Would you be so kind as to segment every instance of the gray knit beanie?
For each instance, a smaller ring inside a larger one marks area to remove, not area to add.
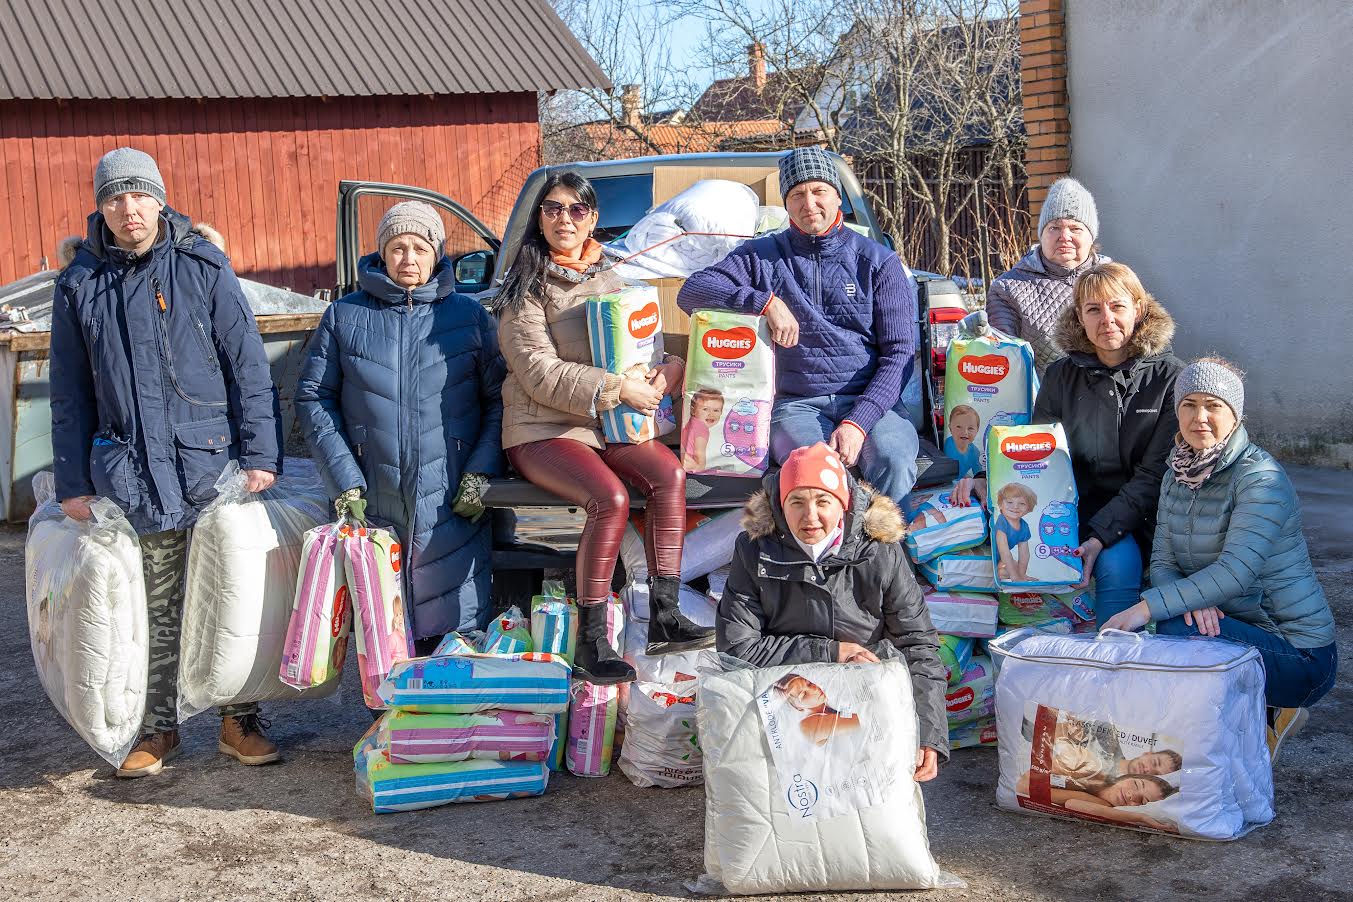
[[[814,146],[795,148],[781,157],[779,161],[779,175],[782,200],[797,185],[810,181],[819,181],[832,185],[840,196],[844,194],[835,163],[825,150]]]
[[[436,254],[441,255],[446,236],[444,223],[438,211],[429,204],[419,201],[404,201],[389,208],[380,221],[377,234],[377,252],[383,255],[386,246],[392,238],[404,234],[413,234],[431,244]]]
[[[1093,197],[1087,189],[1075,179],[1067,177],[1057,180],[1050,188],[1042,206],[1038,226],[1038,233],[1040,237],[1047,225],[1056,219],[1072,219],[1084,225],[1093,239],[1098,237],[1099,227],[1097,208]]]
[[[1244,388],[1242,379],[1232,368],[1214,360],[1204,359],[1190,364],[1179,373],[1174,388],[1174,402],[1176,410],[1189,394],[1200,392],[1218,397],[1230,406],[1237,419],[1243,419],[1244,397]]]
[[[140,192],[154,197],[163,205],[167,203],[164,182],[155,160],[148,153],[128,147],[122,147],[108,152],[102,156],[96,167],[94,178],[95,206],[100,208],[104,201],[111,197],[130,192]]]

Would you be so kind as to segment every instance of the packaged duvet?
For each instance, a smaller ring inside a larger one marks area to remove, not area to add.
[[[1073,554],[1079,545],[1077,506],[1078,496],[1066,435],[1061,424],[1018,426],[996,426],[991,430],[988,446],[988,493],[991,510],[991,547],[997,585],[1003,591],[1033,590],[1059,593],[1082,581],[1082,560]]]
[[[1028,629],[1015,631],[988,644],[1001,666],[996,695],[1001,750],[997,802],[1006,809],[1107,825],[1212,840],[1234,839],[1273,819],[1273,782],[1267,747],[1263,663],[1255,648],[1217,639],[1164,637],[1108,631],[1097,635],[1053,635]]]
[[[771,408],[774,399],[775,359],[768,328],[761,317],[714,310],[699,310],[692,316],[689,358],[685,372],[684,401],[685,420],[681,438],[682,464],[688,472],[755,477],[763,476],[768,462]]]
[[[983,545],[972,549],[949,553],[922,563],[918,567],[919,572],[933,588],[949,592],[995,593],[996,589],[992,553],[989,546]]]
[[[548,654],[527,653],[516,655],[468,655],[416,658],[397,663],[379,688],[379,698],[388,707],[430,713],[472,713],[499,708],[536,713],[556,714],[567,710],[570,667],[560,656]]]
[[[545,761],[553,741],[554,719],[551,715],[491,709],[476,714],[440,714],[395,710],[386,712],[379,721],[379,743],[393,764],[438,763],[476,758],[498,760]]]
[[[664,359],[663,329],[657,288],[647,284],[629,284],[617,291],[589,299],[587,303],[587,320],[593,364],[613,374],[641,379]],[[671,394],[664,396],[655,414],[644,414],[623,403],[599,414],[607,442],[637,444],[671,432],[677,427]]]

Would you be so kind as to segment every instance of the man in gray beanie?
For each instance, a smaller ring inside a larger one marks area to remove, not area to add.
[[[1061,178],[1051,186],[1041,208],[1038,226],[1038,241],[1013,268],[993,281],[989,289],[986,310],[990,325],[996,330],[1029,342],[1034,350],[1037,368],[1040,373],[1063,352],[1054,341],[1059,316],[1072,304],[1072,288],[1081,274],[1095,265],[1111,262],[1109,257],[1094,252],[1100,225],[1097,208],[1091,193],[1074,178]]]
[[[780,186],[791,223],[788,229],[743,243],[722,261],[688,278],[678,295],[678,305],[688,313],[698,308],[720,308],[765,317],[776,351],[776,395],[771,418],[770,453],[781,464],[794,449],[829,442],[849,468],[858,465],[865,480],[899,503],[915,484],[918,436],[901,401],[902,391],[915,366],[916,290],[897,256],[889,248],[847,227],[841,214],[844,160],[817,147],[802,147],[785,154],[779,161]]]
[[[140,150],[121,147],[102,156],[94,175],[95,212],[88,217],[88,235],[56,282],[51,329],[51,396],[55,489],[62,511],[73,520],[89,521],[96,497],[116,503],[140,536],[150,643],[142,737],[116,771],[122,778],[153,775],[178,753],[177,688],[188,530],[217,494],[215,486],[228,462],[237,460],[248,492],[267,490],[281,471],[281,432],[270,368],[253,314],[225,254],[192,228],[189,220],[166,205],[165,184],[154,159]],[[274,744],[263,735],[256,703],[223,706],[219,750],[246,764],[264,764],[280,757]]]

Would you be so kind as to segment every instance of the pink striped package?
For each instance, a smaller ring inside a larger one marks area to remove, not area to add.
[[[554,716],[502,710],[492,710],[471,714],[425,714],[392,709],[380,720],[379,743],[392,763],[412,764],[456,761],[474,758],[519,761],[545,761],[554,739]]]
[[[402,598],[401,571],[401,547],[397,539],[387,530],[364,526],[354,526],[343,530],[342,541],[344,570],[354,609],[359,670],[364,699],[367,706],[374,709],[384,707],[376,690],[394,665],[413,656],[412,641]]]
[[[345,661],[351,625],[351,612],[340,546],[341,538],[339,524],[325,524],[306,531],[302,547],[296,592],[278,677],[284,683],[301,690],[321,685],[340,675]]]
[[[603,777],[610,773],[619,708],[619,688],[614,685],[602,686],[574,679],[571,683],[565,761],[567,769],[576,776]],[[613,592],[606,602],[607,635],[614,648],[624,647],[621,638],[624,627],[624,606]]]

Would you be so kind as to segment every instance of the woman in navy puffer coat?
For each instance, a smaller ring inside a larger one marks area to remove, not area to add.
[[[501,390],[505,369],[498,347],[494,320],[476,300],[454,293],[453,265],[441,252],[445,232],[439,214],[425,203],[407,202],[392,207],[381,221],[377,243],[381,250],[359,261],[359,290],[336,301],[327,309],[313,338],[297,391],[297,403],[309,446],[341,513],[360,494],[366,497],[368,518],[394,527],[404,548],[402,575],[418,652],[424,653],[448,631],[485,627],[490,610],[491,535],[488,520],[458,515],[477,511],[457,505],[458,488],[466,474],[491,475],[501,473]]]

